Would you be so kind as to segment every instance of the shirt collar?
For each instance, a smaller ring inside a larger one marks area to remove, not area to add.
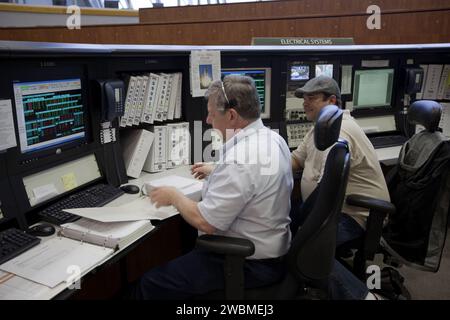
[[[222,155],[223,155],[229,150],[234,147],[237,143],[246,137],[247,137],[253,134],[257,133],[257,131],[263,128],[264,128],[263,122],[259,117],[258,119],[250,123],[245,127],[243,128],[225,143],[222,150]]]

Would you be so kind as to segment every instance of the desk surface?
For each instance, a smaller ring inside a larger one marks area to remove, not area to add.
[[[397,160],[402,146],[396,146],[392,147],[375,149],[376,152],[378,157],[378,160],[382,163],[387,166],[394,165],[397,163]]]
[[[51,299],[61,293],[68,288],[69,284],[63,282],[53,288],[49,288],[44,285],[36,283],[18,276],[14,276],[8,280],[2,281],[2,271],[0,271],[0,299],[8,300],[9,299],[39,299],[46,300]],[[184,166],[157,173],[149,173],[143,172],[139,179],[134,179],[129,181],[130,184],[134,184],[140,187],[147,181],[158,179],[162,177],[175,174],[180,176],[191,177],[190,172],[190,166]],[[117,250],[83,272],[82,277],[88,274],[93,270],[106,263],[109,262],[127,250],[133,243]],[[120,206],[130,202],[140,197],[140,194],[125,194],[106,205],[110,207]],[[53,236],[42,238],[41,245],[50,239],[58,236],[56,232]],[[17,290],[23,293],[23,296],[17,296]],[[142,237],[142,238],[153,231],[153,230]]]

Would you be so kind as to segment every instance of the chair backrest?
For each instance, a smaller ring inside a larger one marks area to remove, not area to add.
[[[426,100],[421,100],[413,103],[410,108],[408,116],[410,123],[423,125],[427,130],[416,134],[407,141],[401,151],[398,165],[387,180],[392,203],[396,206],[396,212],[390,216],[387,226],[383,232],[384,246],[388,245],[395,253],[411,265],[425,270],[434,271],[438,270],[445,241],[450,200],[450,142],[437,130],[441,113],[441,107],[437,102]]]
[[[412,124],[418,124],[424,126],[428,132],[435,132],[438,128],[441,116],[442,110],[440,104],[434,101],[430,100],[418,100],[413,103],[409,108],[408,113],[408,122]]]
[[[308,282],[326,280],[333,267],[335,252],[338,219],[344,199],[350,163],[350,156],[348,146],[345,141],[338,141],[342,117],[342,110],[335,106],[331,105],[322,109],[316,122],[314,131],[315,145],[320,151],[331,147],[327,157],[322,179],[314,193],[315,193],[310,213],[303,224],[298,230],[293,240],[287,257],[288,269],[289,273],[299,280]]]

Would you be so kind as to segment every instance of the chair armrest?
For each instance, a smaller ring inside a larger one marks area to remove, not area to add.
[[[381,212],[387,214],[391,214],[395,213],[395,207],[392,203],[382,200],[365,196],[359,195],[348,195],[346,198],[346,203],[350,205],[355,206],[362,207],[370,210],[371,211]]]
[[[364,233],[363,250],[365,259],[373,260],[374,257],[378,250],[384,222],[387,215],[395,213],[395,207],[392,203],[382,200],[360,195],[349,195],[346,200],[347,204],[364,208],[369,209],[369,215],[367,221],[365,235]]]
[[[255,250],[254,243],[247,239],[213,235],[203,235],[197,238],[196,247],[211,252],[224,255],[224,268],[225,290],[225,295],[226,299],[235,300],[239,300],[244,298],[244,266],[245,258],[253,254]]]
[[[215,235],[202,235],[198,237],[196,243],[196,247],[199,248],[208,250],[208,251],[220,254],[247,257],[253,254],[255,250],[255,246],[251,241],[247,239],[237,238]]]

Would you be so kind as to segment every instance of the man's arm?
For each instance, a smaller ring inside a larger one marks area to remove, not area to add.
[[[175,188],[171,187],[159,187],[152,190],[150,194],[151,201],[155,204],[156,207],[172,205],[178,210],[183,218],[191,225],[197,229],[208,234],[211,234],[215,232],[216,228],[207,222],[203,217],[200,212],[198,208],[198,203],[188,198],[180,192]]]
[[[292,169],[293,173],[298,172],[301,168],[302,170],[302,167],[299,161],[292,155],[291,156],[291,161]]]

